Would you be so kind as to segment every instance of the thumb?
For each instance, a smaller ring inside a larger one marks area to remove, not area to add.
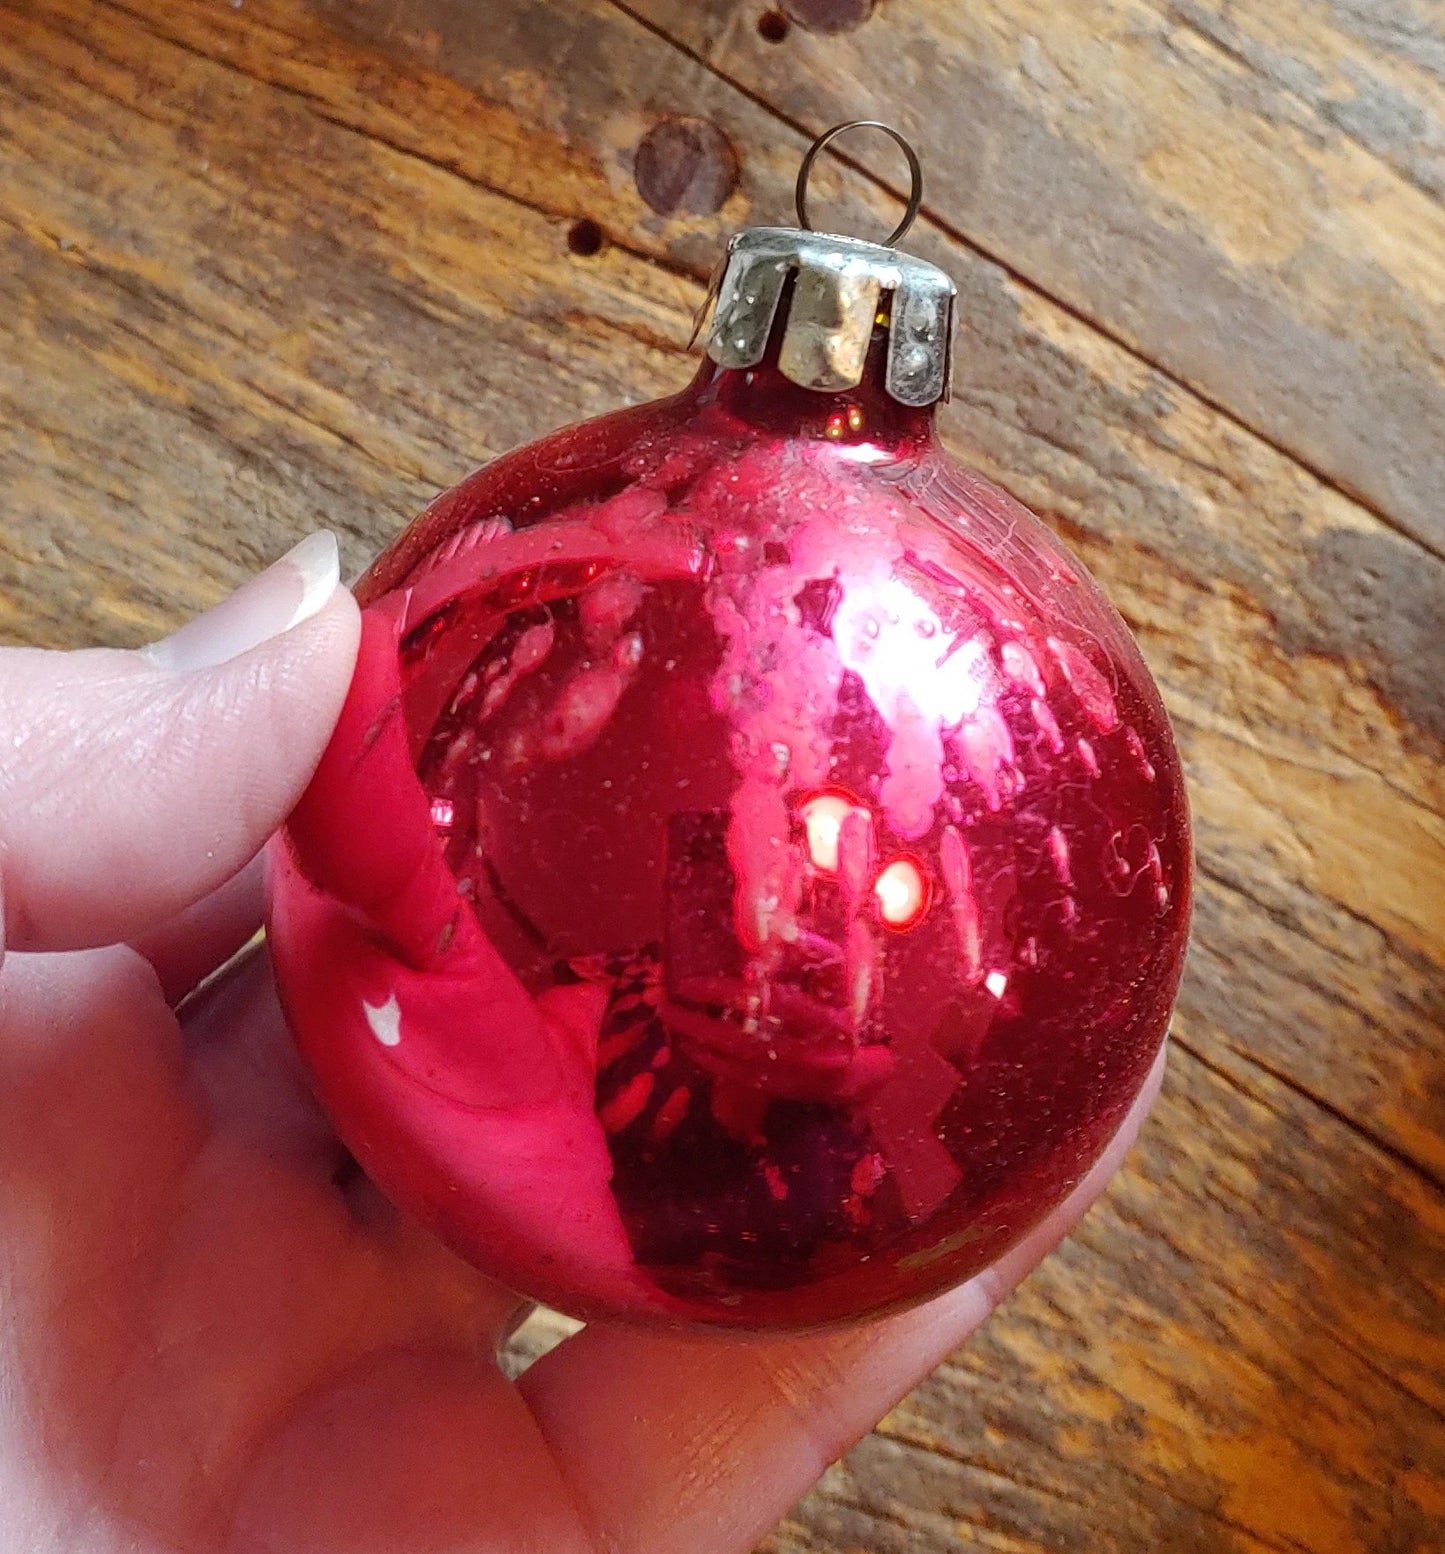
[[[0,649],[0,942],[15,950],[60,950],[120,942],[189,906],[241,869],[294,807],[322,753],[345,698],[357,647],[359,612],[341,587],[335,537],[316,533],[235,594],[163,641],[141,651]]]

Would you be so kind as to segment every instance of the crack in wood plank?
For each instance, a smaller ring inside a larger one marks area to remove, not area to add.
[[[1289,749],[1276,740],[1263,738],[1251,729],[1223,716],[1209,716],[1205,710],[1192,704],[1182,704],[1176,696],[1170,707],[1171,721],[1181,727],[1216,734],[1270,761],[1276,761],[1301,771],[1328,777],[1378,782],[1413,813],[1430,823],[1438,821],[1437,813],[1416,794],[1404,789],[1387,773],[1341,750],[1331,750],[1333,760],[1330,764],[1310,760],[1301,752]],[[1379,925],[1359,916],[1348,904],[1338,903],[1346,912],[1379,931]]]
[[[423,472],[384,455],[353,434],[311,414],[252,379],[231,377],[226,381],[259,398],[281,413],[283,417],[355,452],[382,470],[420,480]],[[76,260],[91,274],[121,294],[139,300],[156,299],[208,330],[213,329],[227,336],[239,346],[246,346],[245,339],[228,328],[223,320],[205,316],[188,307],[183,294],[156,287],[136,273],[111,264],[90,254]],[[140,342],[164,359],[170,359],[166,348],[118,311],[109,320],[110,327]],[[0,209],[0,225],[32,240],[35,233]],[[189,409],[195,416],[204,413],[194,404]],[[43,234],[51,243],[56,240],[48,233]],[[194,363],[188,363],[187,371],[194,371]]]
[[[1399,1168],[1413,1175],[1423,1187],[1445,1200],[1445,1179],[1428,1165],[1384,1138],[1330,1100],[1257,1052],[1227,1040],[1222,1043],[1226,1050],[1250,1067],[1260,1071],[1347,1130],[1371,1149]]]
[[[118,0],[94,0],[98,4],[128,17],[149,35],[210,64],[222,67],[249,81],[258,81],[306,105],[319,119],[421,165],[552,221],[575,220],[586,212],[547,206],[461,167],[454,161],[423,151],[337,113],[326,100],[299,87],[270,77],[256,77],[222,54],[208,52],[173,33],[156,30],[149,15]],[[705,267],[678,263],[666,254],[634,244],[603,227],[604,240],[633,257],[706,290],[709,273]]]
[[[927,1439],[899,1424],[890,1416],[880,1424],[876,1433],[908,1450],[940,1458],[984,1477],[995,1479],[1033,1495],[1064,1501],[1072,1510],[1074,1502],[1047,1485],[1023,1475],[994,1469],[941,1441]],[[1161,1480],[1139,1473],[1127,1457],[1116,1464],[1145,1491],[1172,1501],[1194,1516],[1200,1516],[1248,1539],[1252,1546],[1282,1554],[1300,1550],[1310,1554],[1308,1549],[1294,1540],[1278,1541],[1230,1517],[1217,1505],[1183,1496]]]
[[[1316,1339],[1334,1347],[1371,1374],[1387,1392],[1421,1409],[1433,1419],[1445,1423],[1445,1409],[1409,1384],[1405,1378],[1387,1369],[1360,1344],[1347,1337],[1338,1324],[1315,1312],[1299,1299],[1288,1303],[1289,1320],[1308,1329]],[[1292,1119],[1222,1066],[1213,1062],[1195,1044],[1173,1037],[1172,1046],[1260,1111],[1288,1124]],[[1176,1239],[1167,1225],[1127,1211],[1111,1196],[1107,1201],[1118,1218],[1148,1240],[1167,1245],[1181,1266],[1190,1269],[1192,1278],[1201,1276],[1199,1259]],[[1217,1268],[1202,1270],[1203,1280],[1235,1301],[1241,1311],[1254,1311],[1260,1302]],[[1358,1393],[1332,1376],[1318,1375],[1316,1380],[1330,1390],[1342,1409],[1349,1410],[1358,1404]],[[1275,1386],[1288,1386],[1294,1379],[1287,1370],[1259,1361],[1261,1370]],[[1217,1198],[1221,1211],[1231,1217],[1251,1212],[1255,1206],[1247,1199],[1229,1205]],[[1220,1343],[1232,1342],[1229,1327],[1222,1325],[1218,1333]],[[1068,1312],[1059,1313],[1067,1321]]]

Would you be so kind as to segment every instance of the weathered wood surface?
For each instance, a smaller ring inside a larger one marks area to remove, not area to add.
[[[317,522],[337,527],[357,565],[429,494],[484,457],[560,422],[678,386],[691,318],[724,234],[747,220],[787,220],[791,179],[808,132],[865,110],[902,124],[923,149],[931,181],[915,247],[957,275],[967,322],[945,432],[953,446],[1040,511],[1077,547],[1137,629],[1176,720],[1193,788],[1200,870],[1195,940],[1167,1088],[1142,1146],[1107,1200],[1004,1314],[830,1475],[771,1541],[775,1554],[995,1549],[1013,1554],[1438,1550],[1445,1541],[1445,482],[1445,6],[1423,0],[788,0],[814,30],[729,0],[12,0],[0,4],[0,635],[54,645],[140,641],[206,604]],[[818,171],[817,200],[846,231],[892,223],[897,169],[862,139]]]

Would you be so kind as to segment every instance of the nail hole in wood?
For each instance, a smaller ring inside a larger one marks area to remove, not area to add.
[[[582,257],[591,257],[599,253],[604,243],[604,234],[600,225],[589,217],[574,222],[567,234],[567,247],[572,254]]]
[[[783,42],[788,35],[791,25],[788,17],[781,10],[768,10],[758,18],[757,31],[766,42],[777,44]]]

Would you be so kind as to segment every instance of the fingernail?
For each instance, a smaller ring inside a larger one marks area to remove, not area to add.
[[[274,638],[314,616],[333,595],[340,581],[339,553],[335,535],[325,530],[313,533],[267,569],[223,601],[158,642],[141,650],[157,667],[174,672],[187,672],[216,667]]]

